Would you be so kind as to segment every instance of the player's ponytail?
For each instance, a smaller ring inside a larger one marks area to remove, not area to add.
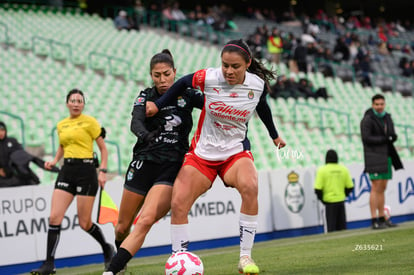
[[[276,72],[271,70],[267,69],[261,61],[253,57],[251,51],[249,47],[245,41],[241,39],[237,40],[232,40],[227,43],[222,49],[221,56],[225,52],[236,52],[240,54],[244,59],[247,63],[251,60],[251,64],[247,70],[249,72],[255,74],[265,81],[267,87],[269,84],[269,80],[277,78]]]

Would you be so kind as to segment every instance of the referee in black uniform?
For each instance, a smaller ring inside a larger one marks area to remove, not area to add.
[[[107,243],[99,227],[92,222],[91,215],[96,194],[99,186],[104,187],[106,180],[107,164],[108,152],[104,141],[103,130],[95,118],[82,113],[85,103],[83,92],[74,88],[67,94],[66,103],[70,116],[57,123],[57,130],[60,145],[53,160],[45,163],[45,169],[51,169],[63,156],[64,162],[55,184],[55,189],[52,196],[51,211],[49,219],[49,228],[47,238],[47,248],[46,259],[43,263],[40,268],[32,270],[31,274],[43,275],[56,273],[54,261],[57,246],[59,241],[62,221],[66,211],[72,202],[75,196],[77,196],[77,209],[80,227],[91,235],[101,246],[103,250],[105,264],[108,265],[114,253],[114,249],[112,245]],[[99,170],[99,175],[97,175],[93,157],[93,142],[95,141],[100,151],[101,157],[101,162]]]

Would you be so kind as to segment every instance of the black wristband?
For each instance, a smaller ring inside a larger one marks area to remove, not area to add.
[[[107,173],[107,169],[101,168],[100,167],[99,172]]]

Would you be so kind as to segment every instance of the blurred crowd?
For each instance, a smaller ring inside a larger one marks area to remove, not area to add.
[[[292,9],[276,14],[275,9],[247,7],[244,16],[248,19],[263,23],[256,28],[254,32],[249,34],[244,37],[251,48],[255,57],[265,60],[277,66],[284,62],[291,73],[297,74],[301,72],[320,71],[326,76],[332,76],[338,74],[345,81],[359,81],[365,86],[373,85],[372,77],[374,73],[385,73],[398,76],[413,77],[414,73],[414,42],[401,38],[403,34],[414,30],[414,25],[408,20],[386,21],[380,18],[373,18],[360,14],[345,16],[329,15],[323,10],[319,10],[313,15],[302,14],[298,17]],[[114,20],[115,28],[128,30],[133,29],[139,30],[140,23],[155,21],[160,22],[161,26],[168,30],[178,32],[181,22],[191,22],[201,26],[209,25],[214,31],[240,31],[234,20],[234,12],[231,6],[224,4],[205,6],[195,3],[193,8],[189,10],[182,10],[179,1],[154,1],[148,6],[144,6],[141,0],[135,0],[132,11],[121,10]],[[391,57],[398,61],[379,68],[373,62],[389,61]],[[344,65],[338,69],[349,68],[348,70],[337,71],[335,65]],[[300,31],[291,31],[293,26]]]
[[[414,45],[410,40],[398,38],[404,33],[414,30],[413,26],[408,20],[403,23],[399,21],[389,22],[379,19],[374,20],[367,16],[350,16],[346,18],[335,16],[329,17],[320,9],[313,17],[305,15],[297,17],[291,12],[285,14],[282,19],[276,18],[271,13],[268,17],[264,15],[270,13],[260,13],[256,11],[249,13],[251,18],[258,20],[263,20],[263,25],[258,26],[255,31],[248,36],[247,40],[256,57],[269,61],[278,66],[281,62],[285,63],[291,73],[318,71],[327,76],[333,76],[338,65],[342,65],[341,68],[349,68],[348,72],[340,76],[345,81],[357,80],[365,86],[372,86],[372,77],[375,72],[385,72],[392,75],[410,77],[414,76],[414,59],[413,55]],[[301,32],[294,32],[284,26],[293,25],[292,21],[301,28]],[[373,69],[377,67],[373,62],[380,62],[387,61],[392,63],[385,63],[381,70]],[[271,23],[271,30],[268,22],[277,21],[276,27]],[[390,62],[393,60],[400,60],[397,62]],[[280,81],[286,78],[279,78]]]
[[[148,6],[144,6],[141,0],[136,0],[133,6],[127,6],[124,10],[120,10],[118,14],[114,19],[115,26],[119,29],[139,29],[139,25],[144,22],[159,22],[161,26],[166,27],[171,31],[178,31],[179,22],[194,22],[199,25],[207,25],[211,26],[213,30],[217,31],[232,30],[236,30],[237,26],[233,21],[233,11],[231,7],[224,4],[209,6],[205,6],[195,3],[194,8],[188,11],[184,11],[181,9],[179,1],[164,1],[152,2]],[[118,23],[120,18],[125,22],[120,28]]]

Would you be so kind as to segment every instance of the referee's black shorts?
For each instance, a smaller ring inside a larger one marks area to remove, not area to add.
[[[63,190],[75,195],[95,196],[97,194],[98,186],[98,181],[96,169],[95,165],[91,162],[87,161],[85,162],[79,161],[73,162],[67,161],[65,158],[64,164],[61,169],[57,178],[55,185],[55,189]]]
[[[145,196],[153,185],[167,185],[172,186],[177,175],[181,167],[182,162],[169,162],[157,163],[152,161],[146,160],[132,160],[129,166],[125,177],[125,181],[124,188],[132,192]]]

